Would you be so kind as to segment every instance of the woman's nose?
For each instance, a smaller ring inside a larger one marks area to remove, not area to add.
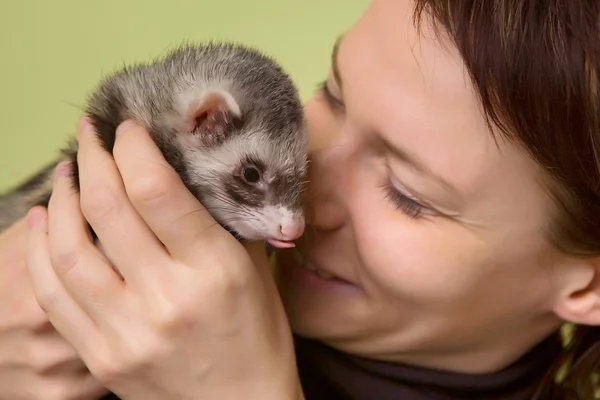
[[[321,149],[312,153],[309,169],[309,186],[306,192],[308,209],[307,214],[308,223],[315,229],[322,230],[333,230],[341,228],[347,220],[346,205],[349,194],[348,174],[350,170],[347,165],[347,155],[344,150],[338,146],[334,146],[327,149]]]
[[[309,135],[310,160],[308,172],[309,182],[305,197],[307,206],[306,213],[307,224],[316,230],[329,231],[341,228],[347,220],[346,205],[349,176],[352,172],[348,164],[350,159],[348,155],[352,146],[347,143],[349,137],[346,133],[346,123],[333,115],[317,94],[306,103],[305,110]]]

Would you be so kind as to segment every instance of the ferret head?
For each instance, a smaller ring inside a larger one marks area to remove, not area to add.
[[[256,60],[240,59],[233,70],[216,72],[216,76],[191,77],[195,84],[181,86],[173,104],[175,116],[170,125],[178,126],[177,138],[189,186],[217,221],[241,239],[252,240],[265,240],[275,247],[292,247],[291,242],[301,236],[305,227],[302,199],[303,184],[306,178],[307,150],[304,120],[301,103],[295,88],[289,78],[273,64],[257,64]]]

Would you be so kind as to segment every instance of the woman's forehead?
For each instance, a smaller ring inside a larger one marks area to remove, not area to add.
[[[503,140],[501,135],[491,131],[463,61],[452,43],[437,34],[428,20],[423,20],[418,31],[413,19],[411,1],[375,1],[352,28],[344,34],[334,52],[338,73],[348,114],[359,130],[383,137],[389,144],[417,157],[425,168],[457,188],[466,198],[491,186],[500,179],[511,179],[527,177],[529,171],[532,181],[538,174],[524,152]]]

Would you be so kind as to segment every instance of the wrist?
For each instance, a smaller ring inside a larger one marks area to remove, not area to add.
[[[303,400],[305,399],[298,373],[294,364],[287,366],[290,368],[283,368],[278,371],[273,371],[269,377],[248,377],[241,380],[233,379],[230,381],[223,381],[212,387],[211,394],[202,398],[219,400],[222,399],[229,399],[236,400],[240,399],[255,400]]]
[[[237,385],[234,383],[226,387],[216,388],[207,392],[203,390],[202,399],[235,400],[241,399],[250,400],[305,400],[304,393],[299,382],[293,387],[284,387],[281,385],[266,385],[262,384],[242,385]]]

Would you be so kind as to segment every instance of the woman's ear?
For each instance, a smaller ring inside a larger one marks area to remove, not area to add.
[[[556,271],[558,294],[553,310],[556,315],[565,321],[577,324],[588,325],[600,325],[600,257],[596,257],[585,259],[570,259],[558,266]]]

